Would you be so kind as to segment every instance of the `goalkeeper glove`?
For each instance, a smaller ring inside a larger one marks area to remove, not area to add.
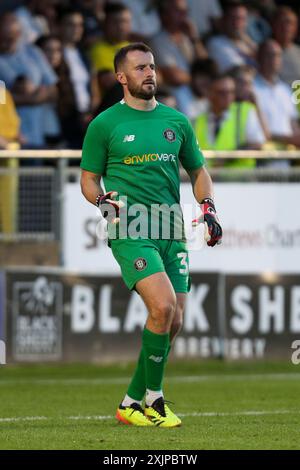
[[[103,195],[98,195],[96,199],[96,206],[99,207],[103,217],[110,223],[114,224],[118,224],[120,222],[119,211],[125,204],[121,201],[116,201],[112,200],[117,197],[118,193],[114,191],[111,191]]]
[[[202,215],[196,219],[192,221],[193,226],[196,226],[204,220],[205,226],[205,239],[208,246],[214,246],[217,244],[221,244],[222,234],[222,229],[219,222],[213,200],[210,198],[206,198],[201,201],[200,206],[202,211]]]

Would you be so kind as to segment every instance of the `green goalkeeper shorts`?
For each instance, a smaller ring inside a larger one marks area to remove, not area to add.
[[[137,282],[157,272],[166,272],[173,286],[175,292],[180,293],[187,293],[190,289],[189,266],[188,252],[185,242],[176,240],[126,239],[116,239],[110,241],[111,248],[114,256],[120,266],[123,278],[125,283],[130,290],[134,289]]]

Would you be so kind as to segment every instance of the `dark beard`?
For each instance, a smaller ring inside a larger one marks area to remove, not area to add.
[[[155,85],[153,89],[148,91],[143,90],[142,87],[136,87],[128,83],[127,86],[130,93],[133,97],[140,99],[147,100],[151,100],[155,95],[157,90],[157,86]]]

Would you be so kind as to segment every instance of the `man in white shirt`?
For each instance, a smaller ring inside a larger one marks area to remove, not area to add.
[[[272,26],[274,39],[279,43],[282,48],[282,66],[279,74],[281,79],[289,85],[291,85],[294,81],[300,77],[300,46],[295,43],[298,33],[299,23],[298,18],[294,11],[289,6],[280,6],[276,12],[274,17]]]
[[[221,73],[226,72],[233,67],[246,64],[251,65],[255,65],[255,61],[256,45],[246,33],[247,26],[248,12],[246,6],[241,3],[234,3],[227,6],[224,12],[223,20],[224,34],[212,37],[208,42],[207,47],[209,55],[217,64]]]
[[[284,82],[279,79],[279,71],[281,70],[282,58],[282,50],[280,45],[273,39],[269,39],[262,44],[259,49],[258,54],[259,72],[255,79],[254,86],[255,92],[259,106],[265,118],[271,136],[271,140],[279,145],[279,149],[290,144],[300,148],[300,130],[298,122],[298,113],[296,107],[292,101],[292,91]]]

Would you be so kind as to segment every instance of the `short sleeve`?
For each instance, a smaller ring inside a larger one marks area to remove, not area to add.
[[[188,119],[185,119],[183,127],[184,131],[184,137],[182,145],[180,151],[179,158],[185,170],[193,170],[198,168],[204,166],[205,162],[204,156],[200,148],[192,127]]]
[[[88,128],[84,139],[82,153],[82,158],[80,166],[82,169],[101,175],[105,174],[105,170],[107,158],[108,148],[107,144],[108,140],[108,136],[107,131],[104,126],[103,121],[99,121],[96,117],[90,124]]]

